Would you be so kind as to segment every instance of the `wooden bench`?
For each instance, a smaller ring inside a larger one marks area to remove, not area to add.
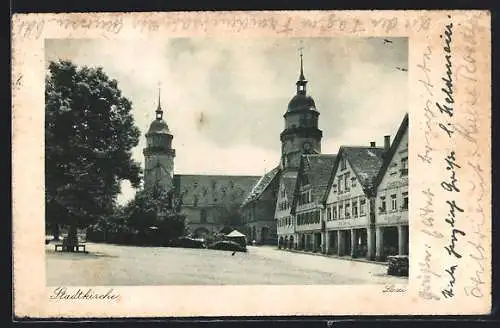
[[[73,251],[76,252],[82,252],[86,253],[86,245],[84,244],[80,244],[73,246]],[[68,248],[68,246],[63,244],[55,244],[55,251],[57,252],[60,247],[60,251],[64,251],[64,248]],[[83,250],[80,250],[81,249]]]

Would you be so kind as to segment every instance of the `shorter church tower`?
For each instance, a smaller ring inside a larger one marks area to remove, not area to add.
[[[169,127],[163,119],[163,112],[161,105],[160,91],[159,89],[158,104],[156,111],[156,119],[152,122],[146,135],[147,145],[143,152],[145,159],[144,188],[150,188],[156,186],[161,187],[168,191],[173,189],[173,184],[175,150],[172,147],[172,142],[173,136],[170,132]]]

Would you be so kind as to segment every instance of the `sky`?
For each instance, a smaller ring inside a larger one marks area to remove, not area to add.
[[[46,40],[45,45],[46,62],[62,59],[70,60],[79,66],[100,66],[109,77],[117,80],[123,95],[132,102],[134,119],[142,134],[139,145],[133,150],[133,157],[144,167],[143,149],[145,145],[144,135],[155,116],[160,85],[161,101],[165,119],[174,137],[172,146],[176,149],[175,174],[206,174],[261,175],[275,167],[280,159],[280,133],[284,127],[283,115],[291,98],[295,95],[300,66],[299,48],[303,48],[304,72],[308,82],[307,91],[313,98],[320,113],[319,127],[323,132],[322,153],[335,154],[341,145],[368,145],[372,140],[382,147],[384,135],[389,135],[393,138],[408,108],[408,72],[397,68],[408,68],[408,38],[384,38],[393,42],[385,42],[383,38],[329,38],[169,38],[143,40],[119,39],[114,40],[70,39]],[[118,201],[122,204],[133,197],[134,191],[128,182],[124,182]]]

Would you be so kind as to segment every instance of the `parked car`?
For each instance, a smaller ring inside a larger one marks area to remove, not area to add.
[[[174,247],[191,248],[207,248],[207,247],[204,241],[199,239],[196,239],[188,237],[181,237],[171,242],[170,246]]]
[[[244,247],[237,243],[232,241],[219,241],[209,245],[208,249],[209,248],[212,249],[221,250],[234,251],[243,252],[247,252],[247,251],[246,247]]]

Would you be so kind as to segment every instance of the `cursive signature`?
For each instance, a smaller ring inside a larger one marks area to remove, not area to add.
[[[445,26],[444,39],[445,45],[443,48],[445,55],[446,65],[445,63],[446,71],[446,77],[442,77],[441,80],[445,82],[445,86],[441,90],[445,95],[445,101],[446,105],[436,102],[436,105],[440,112],[446,114],[451,117],[453,116],[453,106],[454,102],[453,93],[453,84],[452,61],[451,63],[452,55],[452,49],[451,47],[453,31],[453,23],[451,22]]]
[[[455,169],[462,167],[456,162],[456,155],[454,151],[451,151],[449,155],[445,158],[446,164],[447,162],[446,170],[450,171],[450,180],[441,182],[441,187],[447,191],[452,192],[450,191],[460,192],[460,188],[459,190],[457,183],[458,181],[457,174]]]
[[[428,189],[422,190],[422,194],[426,195],[425,201],[425,205],[419,209],[420,211],[421,222],[427,227],[420,230],[427,235],[440,239],[443,238],[443,234],[434,229],[430,230],[428,229],[433,228],[435,219],[434,218],[433,200],[435,195],[431,192],[430,188],[426,188]]]
[[[416,279],[421,279],[420,288],[418,292],[419,297],[429,300],[440,300],[440,296],[432,291],[432,278],[441,278],[441,275],[432,270],[431,265],[432,256],[431,251],[431,246],[425,243],[425,255],[424,262],[420,262],[418,263],[420,275]]]
[[[456,281],[455,274],[455,270],[457,269],[458,265],[455,265],[451,266],[447,269],[445,271],[449,276],[449,280],[447,288],[446,288],[441,291],[443,296],[446,298],[454,297],[455,296],[454,291],[454,289]]]
[[[417,154],[417,157],[425,163],[431,164],[432,158],[430,154],[435,148],[431,145],[432,129],[431,124],[432,120],[437,116],[432,110],[431,100],[427,99],[424,109],[425,123],[425,128],[424,132],[425,140],[424,146],[425,150],[423,154]],[[428,96],[433,97],[434,95],[432,90],[434,86],[431,81],[430,76],[431,71],[428,63],[431,59],[432,50],[430,46],[427,46],[426,50],[423,55],[422,63],[416,66],[424,73],[424,79],[419,79],[419,81],[425,88],[426,92]]]
[[[485,223],[485,215],[484,210],[481,204],[485,194],[485,183],[483,175],[482,176],[483,171],[479,164],[473,164],[469,161],[468,164],[473,170],[475,176],[474,181],[479,181],[477,186],[473,181],[473,190],[479,189],[479,195],[476,201],[476,217],[480,220],[475,221],[474,230],[472,234],[471,240],[468,241],[468,245],[472,246],[472,251],[468,256],[473,259],[476,264],[473,276],[469,277],[470,284],[464,287],[465,294],[468,296],[470,295],[479,298],[484,296],[482,287],[485,283],[484,279],[485,269],[484,263],[485,259],[485,250],[483,244],[486,236],[483,232]],[[472,237],[476,237],[473,240]]]

